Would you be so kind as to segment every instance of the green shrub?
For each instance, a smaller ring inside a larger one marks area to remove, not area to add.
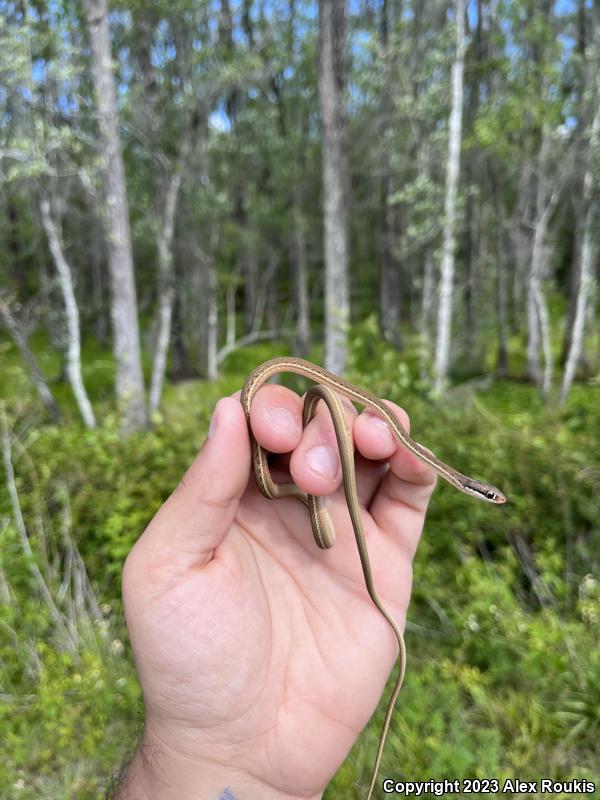
[[[415,437],[460,470],[495,482],[509,497],[508,505],[496,508],[472,500],[441,481],[432,501],[415,566],[414,593],[409,615],[407,674],[380,773],[413,780],[449,777],[597,778],[600,759],[600,657],[597,646],[600,623],[599,556],[600,386],[575,387],[564,413],[544,408],[535,389],[506,380],[477,392],[469,385],[452,389],[441,407],[430,395],[427,381],[418,379],[418,358],[405,361],[373,334],[373,320],[367,320],[354,336],[350,378],[407,408]],[[13,365],[10,381],[24,397],[15,397],[3,377],[13,436],[16,485],[34,556],[63,616],[69,611],[62,595],[65,523],[84,563],[104,612],[102,620],[78,619],[79,645],[71,651],[61,646],[51,614],[34,590],[30,558],[23,555],[7,490],[0,484],[0,591],[5,601],[0,607],[0,726],[0,798],[97,798],[138,731],[141,700],[125,634],[120,597],[120,575],[125,555],[180,478],[201,445],[216,399],[239,388],[248,369],[274,352],[263,346],[229,358],[227,376],[215,383],[189,382],[166,388],[164,404],[152,430],[124,439],[108,412],[97,431],[85,431],[71,412],[62,426],[30,425],[35,402],[27,398],[21,371]],[[387,698],[328,790],[327,797],[359,798],[368,780]],[[97,368],[100,405],[106,388],[106,369]]]

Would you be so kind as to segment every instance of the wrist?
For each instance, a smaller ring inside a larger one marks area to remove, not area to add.
[[[322,793],[308,797],[286,793],[279,790],[246,771],[237,769],[231,765],[226,766],[209,760],[195,760],[176,752],[146,729],[115,795],[113,800],[320,800]]]

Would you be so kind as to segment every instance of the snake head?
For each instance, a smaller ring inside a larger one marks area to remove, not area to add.
[[[497,504],[503,504],[507,502],[506,496],[498,489],[491,485],[471,479],[467,479],[464,484],[464,492],[490,503]]]

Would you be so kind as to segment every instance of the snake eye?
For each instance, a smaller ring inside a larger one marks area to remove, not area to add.
[[[497,499],[497,495],[494,491],[488,490],[487,490],[485,494],[487,500],[494,501]]]

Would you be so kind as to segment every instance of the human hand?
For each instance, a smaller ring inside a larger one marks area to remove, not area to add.
[[[145,703],[145,734],[116,797],[224,800],[319,798],[377,705],[397,652],[395,636],[367,593],[343,493],[335,436],[329,414],[322,403],[310,425],[302,432],[302,399],[286,388],[268,384],[257,393],[251,412],[252,431],[262,446],[272,453],[290,453],[289,470],[295,483],[308,494],[328,495],[327,506],[337,532],[337,544],[329,551],[317,549],[305,506],[294,499],[271,501],[261,495],[250,475],[251,455],[246,421],[237,396],[222,399],[215,409],[210,434],[196,460],[135,545],[126,562],[122,581],[126,618]],[[385,423],[369,412],[358,413],[346,405],[355,443],[358,491],[375,584],[384,603],[403,628],[411,590],[411,567],[436,473],[398,445]],[[406,429],[406,412],[389,403]]]

